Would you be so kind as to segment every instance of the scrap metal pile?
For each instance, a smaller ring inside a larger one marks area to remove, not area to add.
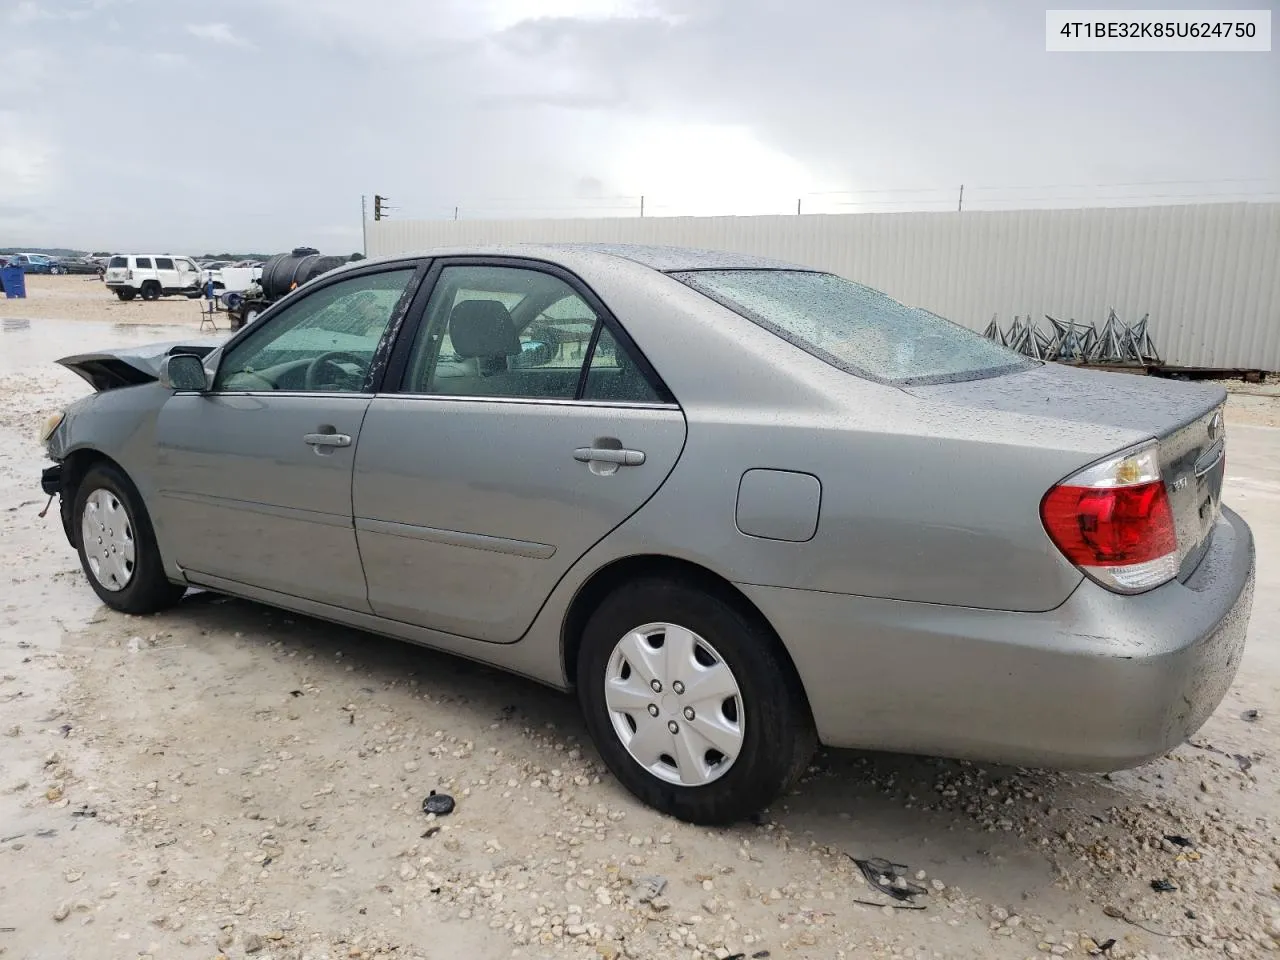
[[[1050,329],[1044,331],[1029,317],[1014,317],[1010,325],[1002,330],[995,315],[983,333],[986,337],[1025,355],[1037,359],[1082,364],[1103,364],[1160,365],[1162,361],[1148,330],[1148,314],[1132,325],[1121,322],[1112,308],[1100,330],[1093,322],[1081,323],[1074,320],[1062,321],[1046,314]]]

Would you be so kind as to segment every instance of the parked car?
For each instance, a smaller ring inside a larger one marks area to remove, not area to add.
[[[52,268],[54,272],[65,274],[84,275],[99,275],[105,271],[98,262],[89,258],[75,257],[64,257],[56,260]]]
[[[155,300],[161,296],[182,295],[192,298],[201,296],[201,274],[190,257],[170,254],[166,255],[117,255],[109,259],[105,273],[105,285],[123,301],[131,300],[140,294],[143,300]]]
[[[54,272],[54,260],[47,256],[31,253],[17,253],[8,255],[7,261],[10,266],[21,266],[25,274],[49,274]]]
[[[116,610],[142,615],[170,606],[193,584],[456,653],[577,692],[591,735],[616,778],[655,808],[696,823],[730,822],[769,804],[804,770],[816,743],[1100,771],[1135,766],[1182,743],[1220,703],[1240,663],[1255,581],[1250,528],[1221,502],[1225,452],[1222,388],[1072,369],[1031,360],[933,315],[831,274],[740,255],[646,247],[508,247],[364,261],[330,271],[283,298],[228,341],[90,352],[61,360],[98,390],[47,423],[43,490],[60,496],[63,526],[99,599]]]
[[[206,267],[201,270],[201,286],[203,291],[206,284],[212,283],[214,290],[220,293],[227,291],[242,293],[261,277],[262,272],[260,268],[225,265],[219,268]]]

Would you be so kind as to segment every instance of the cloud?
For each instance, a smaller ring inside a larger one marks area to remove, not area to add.
[[[248,48],[252,46],[248,41],[236,35],[227,23],[215,22],[200,24],[188,24],[186,28],[187,32],[196,37],[217,43]]]
[[[393,196],[395,218],[464,216],[634,215],[644,193],[647,214],[793,210],[802,193],[805,212],[847,212],[868,195],[886,199],[882,209],[920,209],[921,192],[877,192],[936,186],[950,208],[963,181],[966,209],[1008,186],[1187,179],[1214,182],[1271,175],[1253,194],[1280,193],[1280,93],[1273,55],[1047,55],[1042,10],[1021,0],[531,0],[209,0],[174,20],[172,0],[0,0],[5,89],[0,200],[33,211],[7,242],[43,246],[282,250],[306,243],[348,254],[359,233],[360,196]],[[117,104],[140,91],[171,90],[165,115],[122,132]],[[266,103],[284,75],[297,93],[285,107]],[[232,70],[227,53],[269,49],[271,57],[238,56]],[[90,16],[51,19],[50,11]]]
[[[0,128],[6,131],[4,138],[0,140],[0,203],[10,204],[16,201],[30,201],[44,199],[54,186],[56,150],[52,143],[20,115],[11,111],[0,111]]]

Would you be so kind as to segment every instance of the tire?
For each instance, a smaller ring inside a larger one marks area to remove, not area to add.
[[[161,295],[161,289],[158,283],[154,281],[147,281],[142,286],[140,291],[143,301],[156,301]]]
[[[813,756],[817,739],[802,688],[773,631],[731,599],[711,589],[666,579],[647,578],[620,587],[598,606],[584,628],[577,670],[578,695],[589,731],[607,766],[624,786],[645,803],[678,819],[703,826],[736,822],[768,806],[794,783]],[[606,685],[628,691],[627,707],[649,697],[648,671],[656,665],[663,688],[643,709],[620,711],[607,700]],[[711,700],[686,692],[676,680],[695,676],[699,666],[715,674],[721,685]],[[635,748],[652,756],[665,741],[678,753],[665,752],[650,766],[635,758],[615,722],[630,732],[633,744],[645,730],[649,749]],[[677,660],[685,666],[667,672],[662,666],[669,641],[696,655],[697,664],[687,655]],[[719,745],[738,750],[735,758],[714,750],[699,731],[718,728]],[[659,657],[648,663],[626,642],[636,639]],[[725,669],[737,691],[722,700]],[[667,737],[652,719],[669,731],[688,725],[678,736]],[[689,762],[682,765],[675,757],[683,755]],[[679,743],[690,745],[681,755]]]
[[[170,582],[165,574],[149,516],[135,487],[125,474],[113,465],[100,463],[88,469],[75,492],[72,519],[81,564],[91,586],[103,603],[115,610],[134,615],[153,613],[176,604],[186,591],[185,586]]]
[[[60,275],[66,272],[63,268],[59,267],[50,267],[50,275]]]
[[[132,301],[138,293],[134,288],[120,288],[115,291],[118,298],[122,301]]]

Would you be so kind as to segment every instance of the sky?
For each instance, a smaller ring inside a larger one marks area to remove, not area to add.
[[[234,0],[0,0],[0,246],[69,246],[95,250],[276,251],[303,244],[338,253],[361,249],[361,196],[386,195],[394,218],[618,216],[646,216],[777,213],[925,209],[954,209],[963,183],[966,209],[1177,201],[1191,197],[1280,200],[1280,53],[1046,53],[1044,4],[1011,0]],[[1245,6],[1275,10],[1278,0],[1253,0]]]

